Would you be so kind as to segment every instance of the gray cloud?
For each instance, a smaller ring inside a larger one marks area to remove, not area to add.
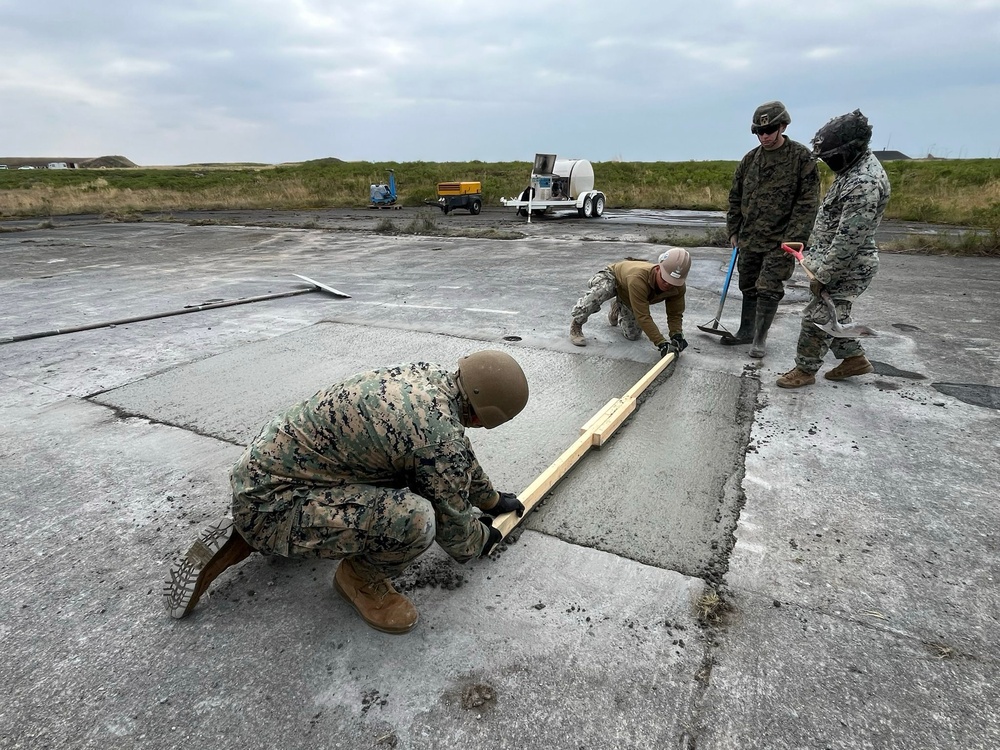
[[[1000,2],[849,0],[821,5],[784,0],[735,0],[680,4],[656,2],[597,3],[432,1],[366,3],[316,0],[125,3],[114,0],[88,4],[50,0],[31,4],[0,1],[0,32],[5,48],[0,90],[5,113],[0,132],[7,155],[125,155],[141,164],[237,161],[279,162],[333,156],[354,160],[528,160],[537,150],[600,160],[736,159],[756,143],[749,132],[750,114],[761,101],[780,97],[793,113],[792,137],[804,142],[829,118],[860,106],[875,127],[874,143],[917,155],[1000,156],[998,57]]]

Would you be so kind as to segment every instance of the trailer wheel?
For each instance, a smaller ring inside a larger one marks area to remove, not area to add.
[[[473,199],[469,205],[469,210],[471,215],[476,215],[480,214],[482,206],[480,199]]]
[[[593,202],[592,217],[599,218],[603,216],[605,205],[605,197],[599,192],[595,197]]]
[[[528,211],[524,208],[519,208],[517,211],[517,215],[523,217],[527,217],[528,215]]]
[[[581,215],[586,218],[589,218],[593,216],[593,208],[594,208],[592,196],[588,195],[584,200],[583,205],[581,211],[582,211]]]

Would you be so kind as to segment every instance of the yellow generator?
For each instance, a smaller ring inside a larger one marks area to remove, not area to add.
[[[438,205],[446,215],[453,209],[462,208],[468,209],[471,215],[478,215],[482,208],[482,193],[481,182],[443,182],[437,184],[437,201],[424,201],[430,205]]]

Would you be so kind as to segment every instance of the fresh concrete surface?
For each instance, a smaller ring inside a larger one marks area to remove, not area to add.
[[[997,585],[998,357],[997,259],[885,256],[877,281],[855,307],[855,317],[881,332],[865,344],[879,371],[850,381],[783,392],[773,379],[791,366],[805,282],[797,276],[772,330],[769,355],[759,364],[695,328],[714,316],[728,251],[695,248],[684,327],[691,346],[606,447],[590,452],[496,559],[458,566],[434,549],[403,576],[422,618],[411,635],[391,638],[366,628],[328,586],[333,563],[252,558],[221,577],[190,619],[171,622],[162,611],[158,591],[168,566],[201,525],[226,511],[226,471],[263,416],[323,384],[324,377],[391,355],[436,360],[484,347],[506,348],[524,361],[533,385],[530,408],[509,426],[470,433],[496,484],[516,489],[563,449],[594,410],[627,388],[657,360],[652,346],[624,341],[597,315],[585,327],[587,349],[568,344],[568,311],[595,269],[626,255],[655,258],[656,245],[588,237],[593,223],[532,222],[522,240],[378,236],[355,231],[99,224],[0,234],[0,337],[298,288],[300,273],[351,293],[350,301],[312,294],[0,346],[0,533],[1,678],[11,697],[0,705],[0,738],[4,747],[433,748],[992,748],[1000,745],[996,706]],[[722,607],[706,612],[708,582],[721,579]],[[722,320],[732,328],[740,307],[735,285]]]

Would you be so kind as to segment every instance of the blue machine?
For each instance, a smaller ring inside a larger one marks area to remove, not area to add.
[[[370,187],[370,206],[374,208],[383,207],[390,207],[395,205],[397,199],[396,184],[393,170],[389,170],[389,181],[387,185],[383,184],[379,185],[373,184]]]

